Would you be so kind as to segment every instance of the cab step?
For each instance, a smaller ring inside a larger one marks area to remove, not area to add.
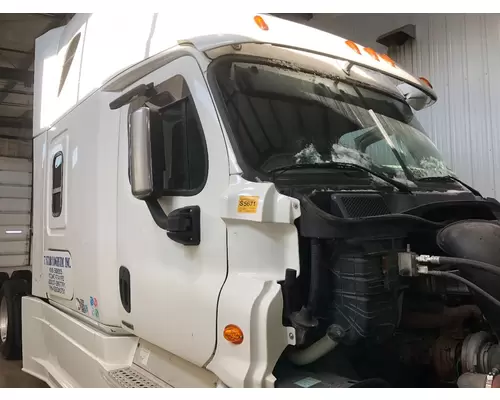
[[[109,371],[108,376],[109,380],[118,388],[168,388],[171,387],[145,371],[141,370],[141,368],[134,365],[130,367],[121,368]]]

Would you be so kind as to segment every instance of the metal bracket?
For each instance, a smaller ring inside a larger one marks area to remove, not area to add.
[[[296,335],[295,328],[293,327],[287,326],[286,328],[287,342],[290,345],[296,346]]]

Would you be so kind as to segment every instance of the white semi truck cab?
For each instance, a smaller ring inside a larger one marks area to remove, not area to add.
[[[35,72],[32,253],[32,282],[13,276],[0,289],[1,349],[5,358],[23,357],[23,370],[55,387],[349,387],[494,386],[500,364],[498,258],[498,203],[458,180],[413,115],[438,99],[429,81],[408,74],[388,56],[340,37],[264,14],[238,13],[213,17],[160,13],[112,15],[78,14],[65,26],[50,31],[36,40]]]

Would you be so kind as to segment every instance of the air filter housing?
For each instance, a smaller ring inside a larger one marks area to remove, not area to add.
[[[499,266],[500,269],[500,226],[497,221],[479,220],[465,220],[450,224],[441,230],[437,236],[437,245],[449,256],[462,258],[479,261]],[[468,266],[464,265],[457,265],[461,275],[486,291],[494,297],[500,300],[500,280],[498,276],[489,272]],[[476,303],[480,308],[498,338],[500,338],[500,313],[497,308],[482,296],[474,293]]]

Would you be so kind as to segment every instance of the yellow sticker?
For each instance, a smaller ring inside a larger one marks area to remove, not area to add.
[[[257,196],[241,196],[239,197],[238,208],[238,213],[249,213],[253,214],[257,212],[259,197]]]

